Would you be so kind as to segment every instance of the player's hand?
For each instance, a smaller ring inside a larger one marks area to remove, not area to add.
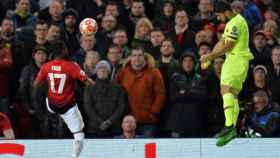
[[[101,131],[107,130],[111,125],[111,121],[109,120],[107,120],[102,123],[101,124],[99,128]]]
[[[202,55],[200,58],[200,62],[202,63],[206,63],[207,61],[211,61],[212,60],[210,55],[208,54],[204,54],[206,55]]]
[[[211,56],[208,54],[204,54],[206,55],[202,55],[200,58],[201,65],[201,69],[204,70],[208,69],[211,64],[211,60],[212,60]]]

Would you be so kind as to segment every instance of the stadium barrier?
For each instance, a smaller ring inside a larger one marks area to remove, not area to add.
[[[216,139],[86,139],[83,151],[80,158],[280,158],[280,139],[270,139],[252,138],[250,139],[236,139],[224,147],[216,147],[215,145]],[[71,157],[72,141],[71,139],[64,140],[27,140],[5,141],[0,141],[0,158],[67,158]]]

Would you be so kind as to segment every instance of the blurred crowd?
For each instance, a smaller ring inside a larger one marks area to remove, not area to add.
[[[87,88],[77,81],[76,88],[76,100],[85,122],[86,138],[180,138],[213,137],[224,125],[224,115],[219,83],[221,70],[225,57],[221,56],[213,61],[211,68],[204,70],[200,69],[199,57],[210,52],[215,44],[222,36],[226,24],[234,13],[243,13],[254,23],[250,27],[250,45],[254,58],[250,64],[249,74],[239,97],[240,111],[238,126],[239,136],[244,137],[280,137],[280,45],[279,26],[280,0],[107,0],[0,0],[0,7],[0,111],[9,116],[16,138],[30,138],[34,139],[53,138],[70,138],[71,134],[60,117],[47,111],[45,103],[47,86],[43,86],[32,98],[33,83],[42,65],[53,58],[52,54],[57,50],[55,42],[61,41],[65,43],[72,61],[77,63],[96,84]],[[88,17],[96,19],[99,26],[98,32],[94,35],[89,36],[81,35],[79,29],[80,21]],[[215,13],[216,8],[228,8],[224,13]]]

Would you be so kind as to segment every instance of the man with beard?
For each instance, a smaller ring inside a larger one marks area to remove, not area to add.
[[[129,56],[130,52],[128,45],[128,38],[127,33],[126,31],[122,29],[117,29],[119,30],[116,30],[113,36],[112,43],[118,45],[120,48],[121,46],[122,52],[122,54],[124,58]]]
[[[130,14],[127,16],[129,16],[127,20],[126,27],[127,27],[127,31],[129,39],[132,39],[133,37],[136,24],[138,21],[140,19],[146,16],[145,13],[145,6],[143,1],[139,0],[134,0],[132,3],[130,10]]]
[[[79,16],[76,10],[75,10],[71,8],[69,9],[68,9],[62,14],[63,16],[64,21],[63,23],[62,38],[65,43],[67,46],[70,54],[72,54],[77,51],[78,51],[79,47],[79,39],[78,34],[79,36],[78,26],[78,22]]]
[[[160,134],[162,134],[162,136],[166,136],[164,135],[167,134],[164,128],[164,125],[168,116],[170,110],[169,85],[170,79],[173,73],[177,71],[179,68],[179,63],[174,57],[175,50],[173,42],[171,39],[164,39],[159,49],[161,54],[159,58],[156,63],[157,68],[159,69],[163,78],[166,89],[166,99],[165,106],[163,106],[163,110],[161,111],[160,116],[159,126]]]
[[[110,43],[111,43],[114,31],[117,29],[117,22],[115,17],[111,15],[107,15],[102,18],[101,26],[100,30],[96,33],[96,39],[97,44],[96,45],[98,51],[101,55],[103,59],[104,58],[106,57],[106,53]]]
[[[8,46],[11,52],[12,58],[12,64],[8,73],[8,83],[14,83],[9,85],[9,84],[2,82],[1,83],[1,89],[4,89],[4,87],[8,86],[10,90],[10,96],[16,96],[16,94],[19,83],[18,81],[19,77],[22,67],[23,64],[22,57],[24,49],[22,48],[24,47],[23,43],[17,40],[16,39],[14,25],[13,21],[11,18],[5,17],[7,18],[4,18],[1,24],[0,40],[2,44]],[[9,99],[13,99],[15,98],[11,98]],[[2,86],[3,83],[3,88]],[[12,101],[14,100],[9,100]]]

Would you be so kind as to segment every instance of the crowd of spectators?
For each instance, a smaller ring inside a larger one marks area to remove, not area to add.
[[[241,108],[238,124],[239,135],[245,137],[280,137],[280,45],[279,26],[280,4],[279,0],[0,0],[0,111],[9,117],[16,138],[40,139],[45,138],[67,138],[71,135],[62,119],[58,115],[49,113],[46,109],[46,85],[40,87],[35,96],[31,95],[34,90],[33,83],[42,65],[53,59],[53,53],[57,50],[55,42],[61,41],[65,43],[72,61],[77,63],[91,79],[95,81],[95,86],[86,87],[77,81],[75,94],[77,103],[85,122],[85,133],[87,138],[180,138],[213,137],[224,125],[225,121],[219,82],[222,67],[225,57],[222,56],[214,60],[210,69],[201,70],[199,61],[199,57],[210,52],[216,43],[222,36],[226,23],[230,20],[229,9],[234,13],[241,13],[254,22],[250,26],[250,47],[255,59],[251,61],[247,79],[239,96],[239,100]],[[80,34],[78,26],[80,21],[89,16],[97,20],[99,28],[96,34],[88,36]],[[223,13],[216,14],[215,10],[222,7],[228,10]]]

